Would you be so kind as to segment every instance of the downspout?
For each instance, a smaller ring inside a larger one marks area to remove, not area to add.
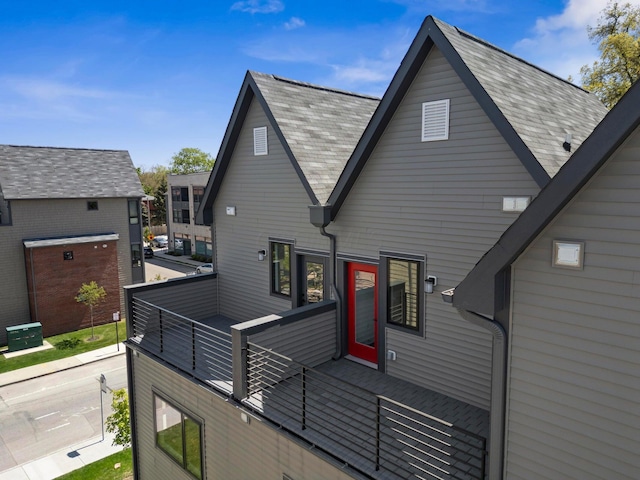
[[[336,352],[334,353],[333,360],[336,360],[342,357],[342,300],[337,287],[337,282],[336,278],[337,268],[336,239],[335,235],[327,233],[324,226],[320,226],[320,234],[330,239],[330,257],[331,261],[330,274],[332,292],[336,301],[336,336],[337,340],[336,345]]]
[[[504,329],[499,323],[492,319],[463,309],[457,309],[462,318],[471,323],[490,331],[493,337],[492,346],[492,373],[490,405],[490,432],[488,450],[489,465],[487,478],[491,480],[502,480],[504,443],[506,388],[506,370],[507,348],[506,334]]]

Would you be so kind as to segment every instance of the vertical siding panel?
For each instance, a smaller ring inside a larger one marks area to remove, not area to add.
[[[443,304],[438,292],[456,286],[517,216],[501,212],[502,197],[508,195],[536,195],[539,189],[505,141],[439,51],[434,50],[430,54],[377,145],[329,231],[337,234],[339,253],[377,257],[380,250],[427,255],[427,274],[438,276],[438,286],[434,295],[426,295],[426,325],[424,338],[390,329],[386,333],[386,347],[397,352],[397,360],[388,362],[387,373],[485,408],[489,407],[491,337],[489,333],[462,320],[455,310]],[[449,141],[421,142],[421,104],[445,98],[451,101]]]
[[[588,479],[613,478],[636,479],[640,470],[640,411],[637,403],[640,398],[640,318],[640,251],[638,247],[640,227],[640,135],[637,131],[514,265],[513,274],[512,325],[509,370],[506,464],[507,478],[531,478],[532,472],[549,478]],[[570,270],[551,267],[552,243],[554,239],[573,239],[585,242],[584,270]]]

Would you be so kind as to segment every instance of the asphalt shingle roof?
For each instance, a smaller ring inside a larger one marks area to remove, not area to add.
[[[86,198],[139,197],[145,195],[128,151],[22,146],[0,145],[0,187],[5,199]]]
[[[314,85],[271,75],[254,72],[250,72],[296,160],[318,200],[323,203],[327,200],[348,160],[379,103],[378,98]]]
[[[547,173],[552,178],[607,113],[606,107],[592,94],[488,43],[439,20],[434,18],[435,23],[453,46],[464,62]],[[563,144],[566,134],[571,134],[571,152],[564,151]]]

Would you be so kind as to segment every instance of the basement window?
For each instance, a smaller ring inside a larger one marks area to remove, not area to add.
[[[268,155],[267,132],[267,127],[266,126],[262,127],[258,127],[253,129],[254,139],[254,156],[264,155]]]
[[[422,142],[436,141],[448,139],[449,131],[449,119],[450,99],[438,100],[440,101],[424,102],[422,105]]]

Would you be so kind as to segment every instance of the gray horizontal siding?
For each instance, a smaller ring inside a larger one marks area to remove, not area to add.
[[[284,355],[303,365],[313,367],[330,360],[336,350],[336,312],[333,310],[313,317],[285,325],[274,326],[263,332],[249,336],[248,341],[264,348],[272,349],[279,354]]]
[[[636,479],[640,470],[640,406],[640,348],[640,251],[638,247],[640,228],[640,135],[636,133],[516,263],[513,272],[513,323],[509,364],[510,375],[507,425],[506,466],[507,478],[520,479],[536,477],[572,479]],[[552,243],[553,239],[577,239],[585,242],[584,270],[574,270],[551,268]]]
[[[158,284],[158,288],[152,289],[145,287],[135,290],[134,296],[153,304],[196,321],[201,321],[214,316],[218,314],[218,279],[213,275],[202,275],[195,282],[190,279],[178,279]]]
[[[295,240],[297,246],[315,250],[328,250],[328,242],[309,221],[309,210],[310,200],[299,178],[259,104],[254,100],[249,110],[222,185],[215,201],[214,210],[216,254],[216,267],[220,276],[221,314],[242,321],[288,310],[293,306],[291,300],[270,295],[269,261],[258,262],[257,255],[258,250],[269,250],[269,237]],[[265,156],[253,156],[253,128],[266,125],[268,132],[269,154]],[[236,206],[236,216],[226,216],[225,206]]]
[[[205,478],[211,480],[282,479],[284,472],[293,479],[346,480],[353,478],[340,469],[310,451],[301,444],[285,436],[256,417],[250,417],[250,423],[243,422],[240,417],[241,410],[235,405],[140,354],[133,358],[133,375],[135,387],[131,400],[135,403],[138,456],[140,472],[139,480],[176,479],[192,479],[176,463],[155,446],[152,389],[157,389],[178,406],[186,409],[204,421],[205,443]]]
[[[385,336],[388,349],[396,351],[398,360],[387,362],[388,373],[484,408],[489,407],[491,337],[487,332],[462,320],[451,307],[443,304],[438,292],[456,286],[518,215],[502,213],[502,197],[512,195],[535,196],[539,189],[518,159],[440,52],[436,50],[430,54],[381,138],[340,211],[335,222],[327,230],[338,235],[339,253],[377,257],[381,250],[427,255],[427,274],[439,277],[435,294],[426,296],[425,336],[421,337],[388,329]],[[421,142],[421,103],[445,98],[451,99],[449,141]]]

